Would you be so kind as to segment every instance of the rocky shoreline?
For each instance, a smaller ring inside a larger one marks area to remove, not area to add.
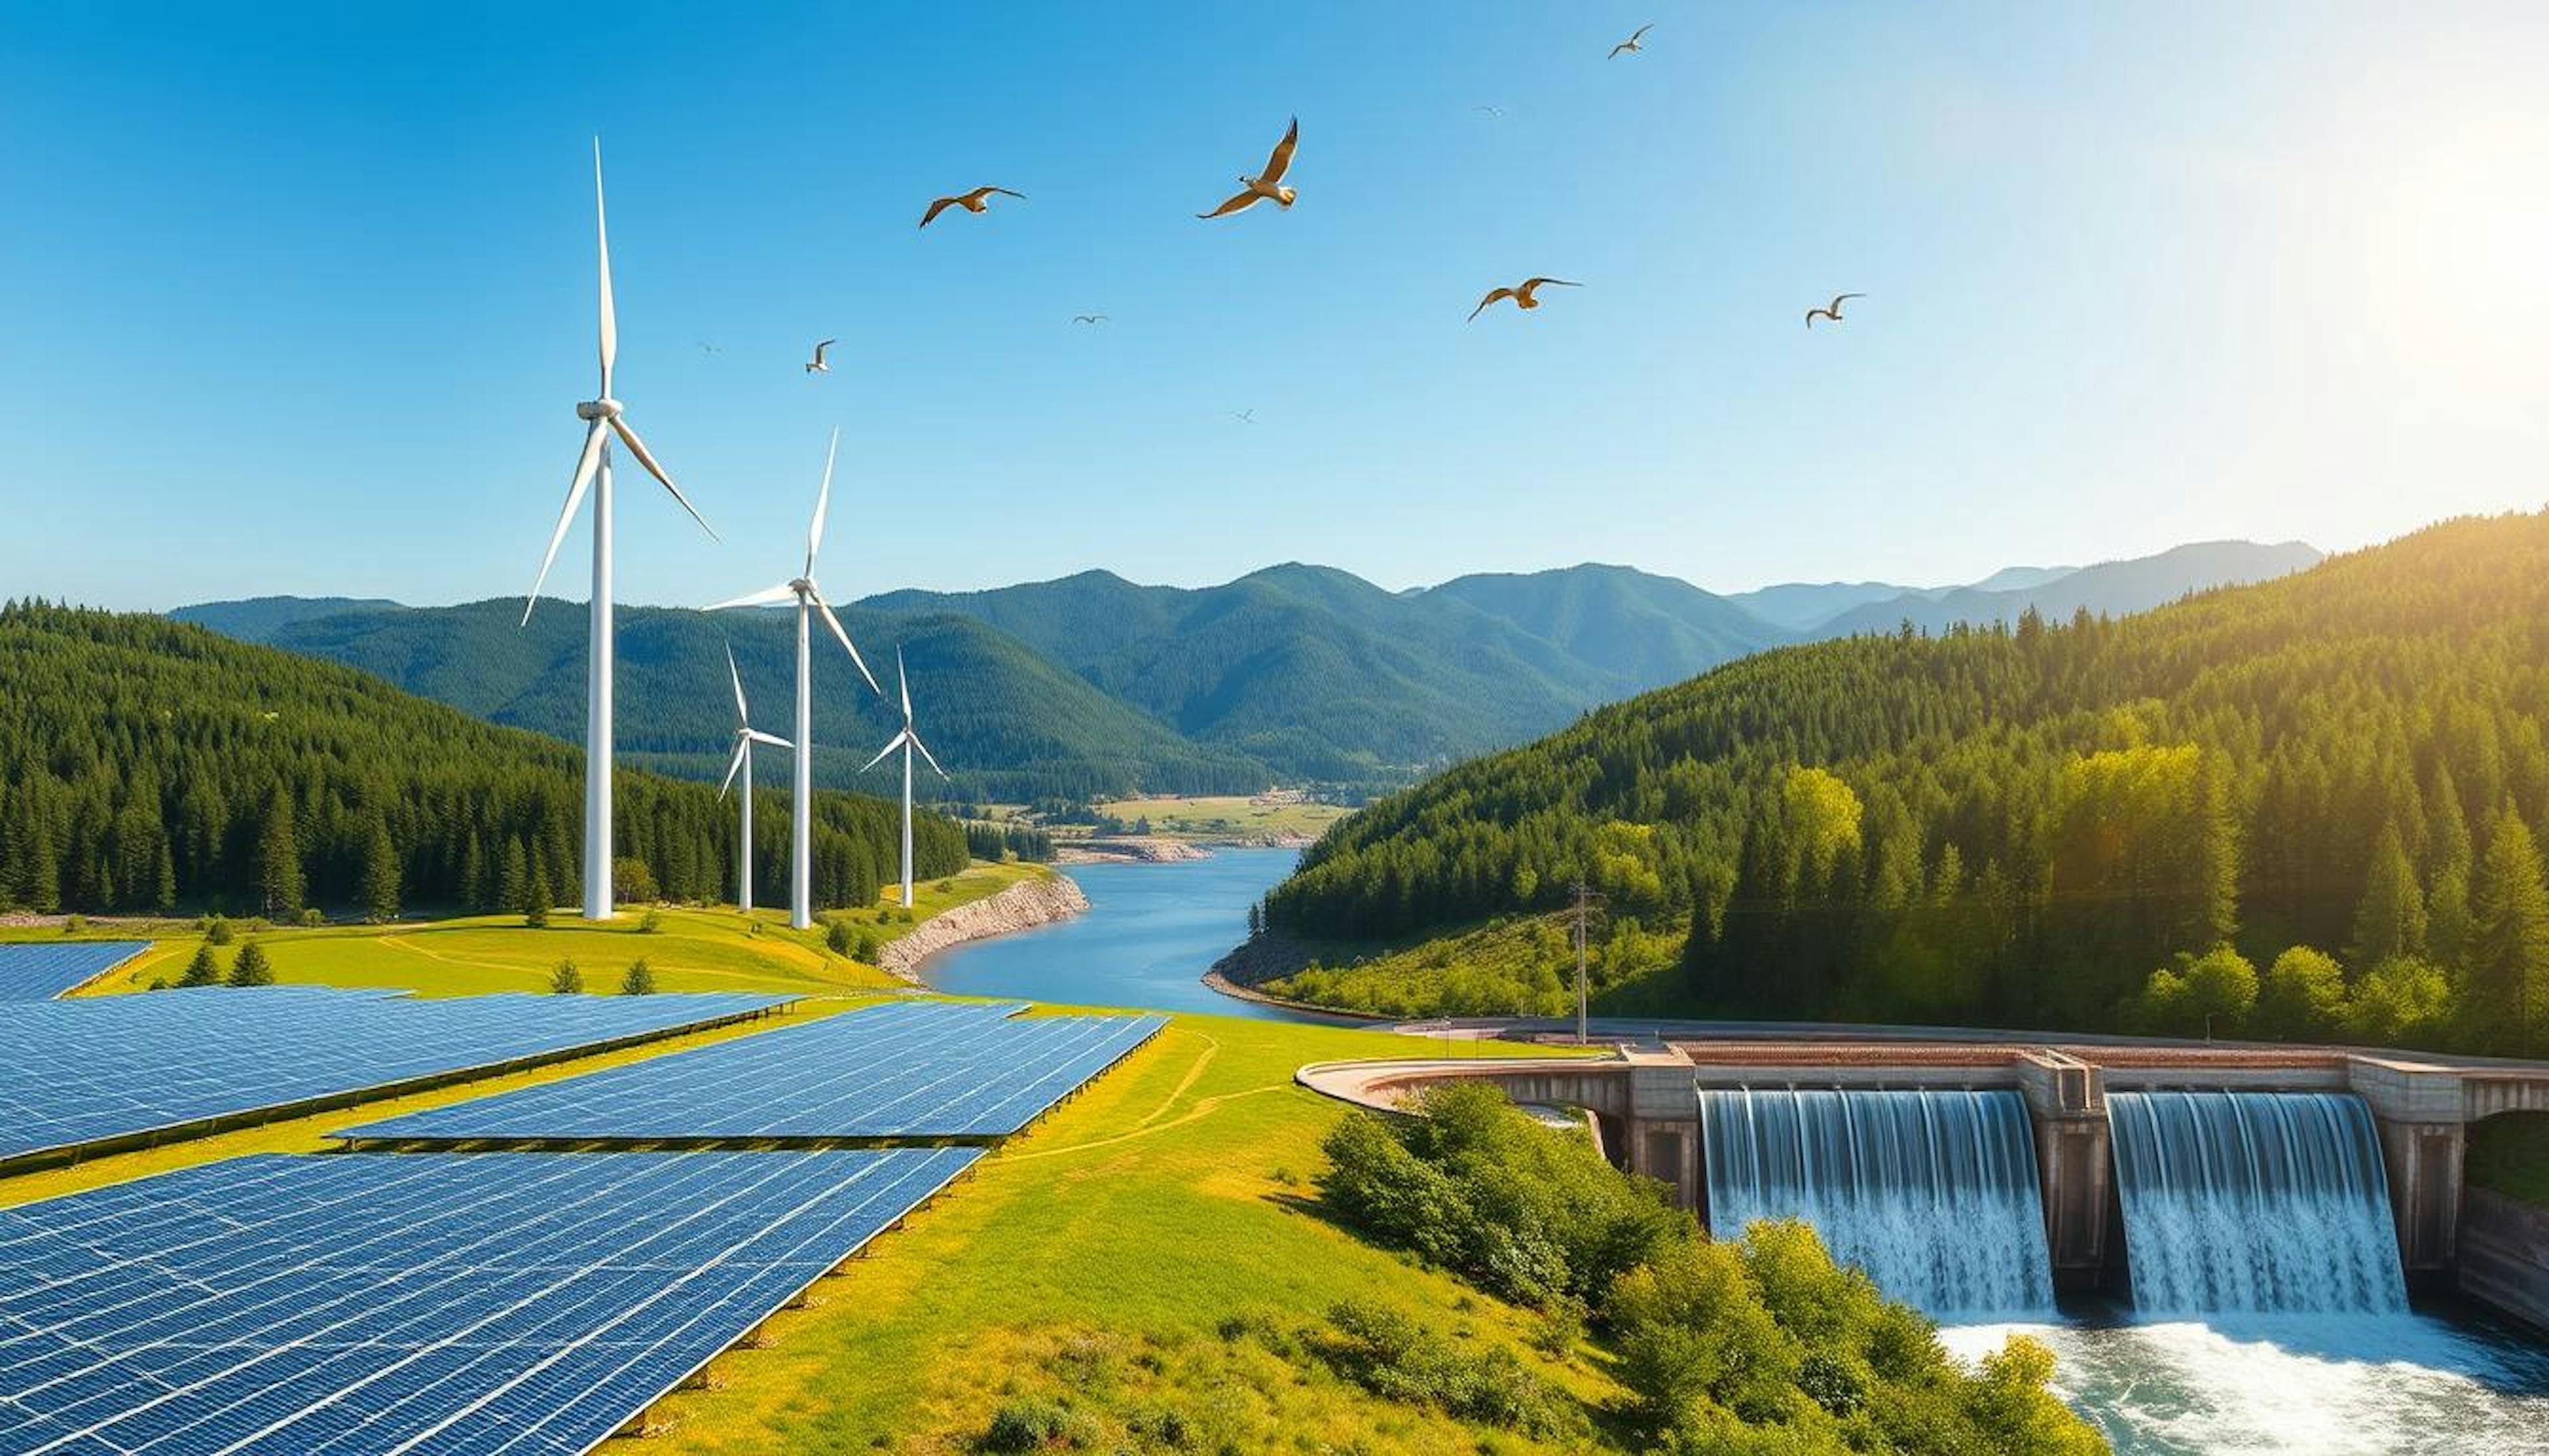
[[[995,937],[1071,918],[1086,911],[1089,903],[1078,883],[1058,871],[1023,880],[993,895],[950,909],[932,917],[885,947],[879,955],[880,967],[905,981],[919,983],[918,965],[926,956],[959,944]]]
[[[1179,863],[1209,858],[1209,851],[1185,841],[1162,836],[1111,836],[1065,843],[1057,846],[1055,858],[1057,864]]]

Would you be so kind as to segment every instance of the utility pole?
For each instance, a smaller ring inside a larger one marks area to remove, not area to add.
[[[1580,880],[1574,884],[1574,934],[1576,956],[1577,1042],[1580,1046],[1588,1043],[1587,919],[1591,894],[1588,885]]]

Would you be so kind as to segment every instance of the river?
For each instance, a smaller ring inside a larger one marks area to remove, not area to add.
[[[1093,864],[1069,866],[1066,872],[1081,885],[1091,905],[1084,915],[1032,930],[953,947],[921,962],[920,975],[933,989],[964,995],[1022,998],[1063,1003],[1285,1020],[1304,1019],[1274,1007],[1219,994],[1199,980],[1212,963],[1245,938],[1247,908],[1286,875],[1298,858],[1291,849],[1220,849],[1201,860],[1149,864]]]

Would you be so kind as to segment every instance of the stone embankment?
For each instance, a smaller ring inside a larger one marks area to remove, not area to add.
[[[952,946],[1010,933],[1064,920],[1085,912],[1089,904],[1081,887],[1066,874],[1048,873],[1025,879],[995,894],[937,914],[884,948],[878,956],[881,968],[905,980],[918,982],[918,964],[928,956]]]
[[[1176,863],[1209,858],[1209,852],[1189,842],[1162,836],[1112,836],[1065,843],[1056,848],[1056,862],[1062,864],[1144,863]]]

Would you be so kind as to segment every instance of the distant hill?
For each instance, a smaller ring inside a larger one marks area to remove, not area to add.
[[[1683,679],[1718,665],[1792,640],[1791,635],[1736,603],[1677,579],[1650,575],[1624,566],[1588,565],[1525,575],[1492,574],[1462,577],[1433,588],[1430,594],[1455,598],[1565,649],[1572,657],[1612,675],[1622,695]]]
[[[384,894],[400,906],[517,911],[537,884],[552,905],[574,903],[580,881],[582,754],[567,742],[487,723],[360,673],[154,616],[15,603],[0,607],[0,909],[141,912],[222,907],[236,913],[293,913],[305,904],[376,911]],[[616,777],[620,856],[641,862],[657,886],[674,899],[715,900],[730,895],[738,815],[711,787],[623,768]],[[817,798],[814,879],[822,904],[869,904],[898,857],[898,808],[876,796],[826,793]],[[763,883],[785,882],[788,797],[770,787],[756,801],[756,843]],[[914,824],[921,874],[934,877],[963,866],[968,847],[960,825],[930,814]],[[320,620],[396,622],[411,613],[387,610]]]
[[[1889,601],[1910,595],[1927,594],[1923,589],[1881,582],[1787,583],[1730,594],[1724,598],[1775,627],[1798,633],[1806,632],[1850,609],[1871,602]]]
[[[2014,623],[2030,606],[2047,618],[2067,618],[2083,607],[2093,614],[2118,615],[2149,609],[2198,591],[2276,579],[2316,565],[2323,553],[2299,541],[2268,545],[2241,540],[2187,544],[2149,557],[2104,563],[2063,573],[2036,585],[2002,591],[1980,586],[1861,604],[1821,623],[1808,634],[1820,638],[1898,630],[1905,621],[1935,633],[1954,624]]]
[[[384,598],[317,597],[277,595],[194,604],[173,609],[166,615],[175,620],[197,624],[231,637],[257,643],[269,643],[285,628],[311,619],[357,613],[404,610],[401,603]]]
[[[1287,992],[1410,1014],[1564,1003],[1566,937],[1547,922],[1581,879],[1600,892],[1637,1012],[2132,1029],[2549,1051],[2549,897],[2530,826],[2549,828],[2549,513],[2452,521],[2260,585],[2211,591],[2134,615],[2073,621],[2062,607],[2170,592],[2189,573],[2307,565],[2309,548],[2195,547],[2114,570],[2092,567],[2036,589],[2042,619],[1935,637],[1876,632],[1763,653],[1592,714],[1543,741],[1466,763],[1331,828],[1267,905],[1281,935],[1352,945],[1357,963],[1304,971]],[[1365,961],[1376,942],[1407,951]]]
[[[894,692],[894,648],[903,649],[922,734],[957,783],[932,797],[1025,798],[1041,794],[1103,795],[1142,789],[1239,792],[1266,786],[1273,773],[1242,755],[1197,745],[993,629],[949,613],[895,618],[854,607],[840,613],[886,692]],[[272,645],[361,669],[491,721],[580,741],[585,716],[586,615],[581,603],[545,600],[522,627],[519,597],[448,607],[357,612],[294,620],[275,631]],[[617,613],[618,733],[621,761],[698,778],[722,774],[733,718],[723,649],[731,643],[759,728],[793,734],[795,632],[793,609],[708,613],[691,609],[622,606]],[[813,722],[817,783],[884,791],[891,776],[883,766],[863,779],[858,771],[899,725],[898,710],[868,689],[844,652],[817,626]]]

